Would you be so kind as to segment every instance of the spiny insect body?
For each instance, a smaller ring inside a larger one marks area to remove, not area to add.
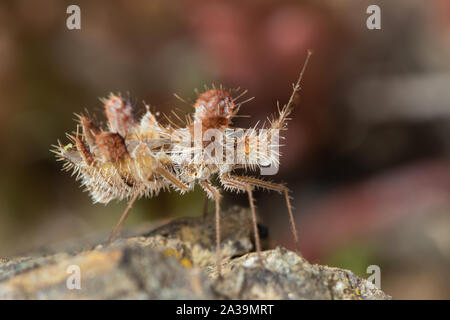
[[[156,196],[160,191],[172,188],[181,193],[192,190],[196,184],[200,185],[208,197],[215,201],[217,265],[219,276],[221,271],[220,221],[220,203],[221,195],[218,187],[210,183],[216,176],[223,189],[235,192],[244,192],[248,194],[252,217],[256,248],[261,261],[261,247],[257,228],[255,207],[253,197],[254,187],[278,192],[284,195],[296,244],[298,251],[298,240],[290,202],[289,189],[283,184],[276,183],[259,178],[236,173],[236,170],[254,171],[268,165],[278,165],[278,140],[271,139],[280,130],[286,129],[286,124],[294,104],[294,99],[300,88],[300,83],[311,53],[309,52],[297,82],[293,86],[292,94],[288,102],[281,109],[278,105],[278,115],[270,119],[267,126],[255,126],[249,129],[231,127],[232,120],[236,115],[242,103],[237,101],[245,92],[234,98],[226,90],[213,88],[199,94],[193,106],[195,110],[192,116],[188,116],[181,126],[171,123],[163,125],[146,105],[146,113],[140,119],[136,118],[130,101],[120,96],[111,94],[108,99],[103,100],[107,122],[107,129],[102,129],[87,115],[78,115],[78,124],[75,133],[67,135],[70,141],[66,146],[58,142],[52,150],[60,161],[64,162],[63,169],[71,170],[86,188],[94,202],[107,203],[114,199],[128,199],[128,205],[111,234],[108,243],[119,232],[134,202],[139,198]],[[219,146],[223,147],[223,153],[203,153],[209,147],[204,138],[210,131],[222,135]],[[194,139],[200,133],[200,140]],[[227,159],[231,154],[233,161]],[[265,150],[261,151],[263,145]]]

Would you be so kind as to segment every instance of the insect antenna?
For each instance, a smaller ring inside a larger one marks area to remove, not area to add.
[[[271,129],[283,129],[287,120],[289,119],[288,116],[292,113],[294,101],[297,94],[301,90],[300,84],[304,74],[310,58],[312,54],[312,50],[309,50],[301,71],[299,77],[296,82],[292,86],[292,91],[291,95],[287,104],[285,104],[281,110],[278,102],[277,107],[279,115],[277,119],[271,119]]]

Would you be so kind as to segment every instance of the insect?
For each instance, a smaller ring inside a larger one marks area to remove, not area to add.
[[[278,104],[278,114],[270,119],[267,125],[260,126],[256,125],[249,129],[232,127],[232,120],[236,117],[241,104],[237,101],[245,92],[233,98],[231,94],[223,89],[211,88],[199,94],[194,106],[195,111],[180,127],[171,123],[162,125],[146,105],[146,112],[139,120],[135,117],[131,103],[119,95],[112,95],[103,101],[107,122],[107,129],[102,129],[88,115],[78,115],[78,124],[75,132],[67,135],[70,143],[64,145],[59,141],[52,149],[58,160],[64,162],[63,169],[73,171],[91,196],[94,202],[107,203],[113,199],[128,200],[127,206],[109,238],[108,243],[119,233],[135,201],[140,198],[157,196],[160,191],[172,188],[182,194],[192,190],[197,183],[215,203],[217,270],[221,274],[220,206],[221,196],[220,189],[210,181],[217,177],[220,185],[227,191],[247,193],[251,210],[256,249],[261,263],[261,249],[253,193],[255,188],[278,192],[284,195],[297,250],[298,252],[298,239],[290,199],[289,190],[284,184],[271,182],[261,178],[238,173],[237,170],[254,171],[269,166],[279,164],[278,139],[278,131],[287,129],[287,122],[293,109],[295,97],[300,90],[300,83],[311,55],[309,51],[297,82],[293,84],[292,93],[289,100],[281,109]]]

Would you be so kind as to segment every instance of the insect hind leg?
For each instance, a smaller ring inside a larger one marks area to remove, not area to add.
[[[111,243],[115,236],[119,234],[121,229],[129,214],[134,203],[137,199],[139,197],[139,193],[137,191],[135,194],[129,201],[126,208],[122,214],[122,215],[118,222],[112,231],[106,243],[108,245]]]

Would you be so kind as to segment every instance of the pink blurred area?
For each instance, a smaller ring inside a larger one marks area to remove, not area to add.
[[[302,252],[306,257],[312,260],[319,259],[343,244],[362,238],[375,238],[392,226],[405,224],[411,220],[420,219],[422,215],[432,215],[441,210],[447,210],[450,205],[450,165],[449,161],[435,160],[415,164],[378,175],[366,181],[335,191],[312,204],[310,209],[303,210],[304,216],[298,223],[299,228],[304,230],[301,236],[303,245]],[[291,243],[287,236],[284,241]]]

